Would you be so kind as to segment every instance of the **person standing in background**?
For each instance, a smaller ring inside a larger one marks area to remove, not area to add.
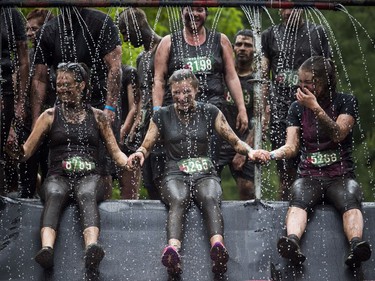
[[[48,165],[48,148],[47,143],[43,143],[39,148],[39,151],[37,152],[26,161],[19,164],[19,188],[18,197],[25,198],[33,198],[36,194],[36,190],[41,184],[47,175]],[[26,15],[26,33],[29,43],[30,76],[31,78],[33,72],[36,42],[36,34],[41,27],[54,17],[50,10],[46,9],[34,9]],[[28,91],[26,106],[25,105],[26,114],[26,118],[19,136],[21,142],[25,142],[29,135],[32,129],[32,123],[30,101],[30,96]],[[49,83],[47,83],[47,95],[45,105],[42,110],[44,110],[53,106],[56,100],[55,87],[55,73],[49,70]],[[41,176],[39,177],[38,172],[40,168]],[[28,86],[30,90],[30,82]]]
[[[254,37],[251,30],[246,29],[238,31],[234,38],[234,42],[235,68],[240,81],[247,113],[248,119],[252,120],[253,114],[253,105],[254,85],[251,81],[254,77],[254,67],[253,62],[255,47]],[[254,164],[243,155],[236,152],[229,143],[223,140],[220,152],[219,167],[219,175],[220,175],[225,166],[229,165],[230,170],[239,190],[239,196],[240,200],[249,200],[255,198],[254,181]],[[252,147],[253,147],[253,130],[251,130],[251,121],[249,123],[249,130],[242,134],[236,129],[236,118],[238,114],[237,108],[232,100],[229,92],[226,92],[226,101],[224,104],[222,111],[228,122],[236,134],[244,141]]]
[[[0,7],[1,57],[1,70],[0,68],[1,88],[0,95],[1,119],[0,123],[1,127],[0,158],[0,195],[7,195],[11,192],[16,192],[18,189],[18,167],[8,156],[5,152],[5,143],[18,143],[16,131],[22,131],[26,116],[25,107],[28,89],[27,86],[29,70],[29,58],[27,44],[27,39],[25,29],[25,22],[20,12],[16,8]]]
[[[122,151],[127,155],[128,155],[135,151],[128,147],[125,141],[126,137],[128,136],[136,118],[138,106],[140,102],[139,85],[137,70],[129,65],[122,65],[122,70],[121,101],[121,113],[122,111],[121,120],[122,124],[120,132],[120,146]],[[117,176],[119,181],[120,195],[121,199],[139,199],[140,170],[129,171],[126,169],[117,169]]]
[[[137,58],[137,71],[139,80],[140,100],[138,104],[137,115],[134,123],[126,140],[126,146],[134,150],[140,146],[147,131],[152,115],[152,87],[154,80],[154,66],[155,52],[161,38],[149,25],[145,12],[138,8],[126,8],[119,16],[119,28],[125,42],[129,41],[136,48],[143,46],[144,49]],[[160,184],[164,169],[165,161],[165,154],[158,143],[152,151],[142,167],[143,184],[148,193],[148,198],[154,200],[160,200]]]

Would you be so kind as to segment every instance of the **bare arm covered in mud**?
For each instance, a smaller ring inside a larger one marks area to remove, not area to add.
[[[138,116],[140,109],[140,98],[135,98],[136,95],[139,96],[138,89],[134,89],[133,85],[129,84],[127,87],[127,96],[129,108],[128,109],[128,113],[121,127],[120,134],[120,143],[123,144],[127,135],[130,133],[133,126],[136,122],[136,118],[140,118]]]
[[[153,120],[151,120],[150,123],[147,133],[144,140],[142,144],[137,150],[137,151],[129,156],[128,165],[130,168],[134,169],[139,164],[142,166],[144,162],[145,158],[147,158],[148,157],[150,153],[152,148],[156,142],[159,137],[159,132],[158,128]]]
[[[171,38],[169,34],[163,38],[159,44],[155,54],[154,67],[155,67],[154,80],[153,90],[152,92],[153,106],[162,106],[165,93],[165,89],[167,72],[167,63],[169,59],[169,55],[171,46]]]
[[[51,127],[54,117],[54,112],[55,112],[54,108],[50,108],[43,112],[36,121],[33,129],[30,135],[24,144],[20,146],[17,142],[11,143],[7,143],[6,148],[6,152],[13,158],[19,161],[23,162],[27,160],[32,156],[48,133]]]
[[[220,111],[215,121],[215,129],[221,137],[225,140],[234,148],[237,153],[248,156],[249,160],[255,161],[256,160],[266,162],[267,160],[264,155],[268,151],[260,150],[255,150],[251,148],[248,144],[240,140],[229,125],[225,117],[221,111]]]
[[[47,89],[48,77],[48,66],[43,64],[36,64],[35,66],[34,75],[32,79],[30,99],[31,105],[31,110],[33,126],[35,124],[42,110],[42,107],[45,101],[47,93],[46,94]]]
[[[241,85],[235,67],[233,57],[233,49],[231,44],[229,40],[225,34],[221,34],[221,40],[222,52],[223,60],[225,68],[224,73],[224,78],[227,86],[229,90],[231,96],[235,103],[238,110],[238,113],[236,121],[236,128],[243,134],[248,128],[248,119],[247,112],[245,106]]]
[[[234,170],[238,170],[236,171],[242,170],[243,167],[246,162],[246,156],[239,153],[236,153],[232,160],[232,163]],[[245,140],[243,141],[251,147],[253,147],[254,141],[254,131],[255,130],[251,129],[248,134]]]
[[[107,88],[106,105],[116,108],[118,104],[119,95],[121,84],[122,74],[121,61],[122,51],[121,46],[117,46],[116,48],[109,53],[104,57],[104,61],[108,69],[107,80]],[[104,112],[111,122],[114,122],[116,113],[108,109],[104,109]]]
[[[276,160],[287,159],[295,157],[298,153],[300,148],[300,128],[296,126],[291,126],[287,128],[286,133],[287,133],[286,142],[283,146],[277,149],[270,152],[270,158],[272,154],[272,159]]]
[[[296,96],[299,103],[308,108],[312,110],[315,114],[317,118],[319,123],[323,129],[323,130],[331,139],[333,141],[337,143],[345,139],[352,129],[355,123],[354,117],[348,114],[340,114],[335,122],[332,118],[328,116],[318,103],[316,98],[314,94],[310,92],[306,87],[304,90],[298,89]]]
[[[114,135],[109,121],[104,112],[98,109],[92,108],[96,120],[102,137],[106,145],[108,151],[111,157],[116,163],[118,166],[122,167],[126,167],[127,161],[127,157],[120,149],[117,143],[116,139]]]
[[[22,120],[26,117],[25,109],[25,105],[27,94],[27,89],[29,69],[29,58],[27,45],[27,41],[17,41],[16,43],[17,47],[17,51],[19,59],[19,69],[17,77],[18,81],[17,82],[18,85],[15,97],[15,118]]]

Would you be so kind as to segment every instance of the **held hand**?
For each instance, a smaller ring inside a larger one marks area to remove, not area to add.
[[[317,100],[314,94],[306,88],[303,89],[303,90],[300,88],[297,89],[296,97],[298,102],[302,105],[310,109],[316,108],[318,105]]]
[[[128,162],[128,158],[125,153],[122,152],[120,157],[121,158],[117,160],[118,165],[123,168],[124,168],[129,171],[130,171],[130,168],[127,163]]]
[[[248,119],[246,111],[240,111],[237,116],[236,123],[236,129],[238,129],[241,134],[245,133],[248,128]]]
[[[259,150],[252,150],[249,154],[249,159],[253,161],[258,161],[262,164],[269,162],[270,158],[270,153],[268,151],[261,149],[257,149]]]
[[[127,164],[130,170],[135,170],[143,165],[144,161],[144,158],[142,153],[140,152],[136,152],[132,154],[128,157],[128,159]]]

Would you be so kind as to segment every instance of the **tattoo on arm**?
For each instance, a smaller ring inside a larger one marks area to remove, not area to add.
[[[319,123],[323,130],[332,140],[336,140],[340,138],[340,128],[338,124],[333,120],[323,111],[318,109],[314,109],[314,112],[317,117]]]

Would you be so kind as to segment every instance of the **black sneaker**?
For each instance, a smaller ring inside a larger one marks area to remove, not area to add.
[[[97,243],[92,243],[86,247],[85,254],[85,266],[87,269],[94,270],[98,268],[101,261],[104,258],[105,254],[105,253],[102,247]]]
[[[210,255],[212,262],[213,260],[212,272],[215,274],[220,274],[218,275],[224,274],[227,270],[227,263],[229,259],[229,255],[227,250],[224,245],[220,242],[216,242],[212,247],[210,251]]]
[[[48,269],[53,267],[54,265],[54,252],[53,248],[49,247],[42,247],[44,248],[40,249],[34,258],[37,263],[41,265],[44,269]]]
[[[302,264],[305,260],[306,258],[302,253],[299,246],[298,242],[294,239],[289,237],[284,237],[284,236],[279,239],[279,240],[277,244],[278,251],[280,255],[284,258],[288,258],[292,263],[292,264],[297,266]]]
[[[351,245],[349,253],[347,258],[345,262],[345,264],[352,268],[356,268],[360,266],[362,262],[368,260],[371,256],[371,249],[369,243],[366,241],[361,241],[357,242],[353,242]]]
[[[163,251],[161,260],[163,265],[167,268],[168,274],[171,276],[175,276],[176,278],[182,273],[181,262],[181,257],[176,247],[172,246],[166,246]]]

